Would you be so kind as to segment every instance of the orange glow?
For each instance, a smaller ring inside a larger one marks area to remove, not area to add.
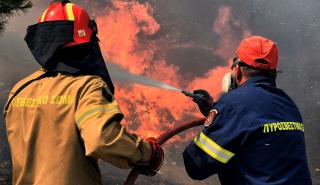
[[[145,39],[141,39],[155,34],[162,28],[153,17],[153,10],[150,4],[146,3],[141,4],[137,1],[113,1],[113,8],[108,8],[105,15],[98,17],[97,22],[99,26],[99,36],[101,41],[101,45],[106,61],[113,63],[132,73],[143,75],[155,80],[161,81],[176,87],[186,87],[185,84],[188,84],[186,89],[191,91],[198,88],[208,89],[216,98],[221,91],[221,81],[225,73],[229,71],[229,60],[235,45],[239,42],[230,27],[231,8],[226,6],[220,8],[218,17],[213,24],[213,31],[221,37],[212,52],[215,55],[219,56],[226,61],[226,66],[217,67],[209,70],[202,78],[196,78],[190,82],[186,81],[183,76],[179,73],[179,66],[167,63],[163,56],[155,57],[157,51],[163,51],[167,48],[161,48],[157,41]],[[191,99],[179,93],[152,87],[148,87],[137,84],[130,84],[122,85],[116,84],[116,98],[119,102],[121,108],[125,115],[125,120],[124,124],[128,125],[130,130],[144,137],[152,136],[156,137],[165,131],[173,127],[178,123],[189,121],[201,116],[196,106]],[[177,139],[182,140],[182,137],[174,137]]]
[[[152,48],[154,47],[152,43],[145,43],[145,45],[139,44],[138,34],[147,35],[151,35],[155,33],[160,29],[160,25],[150,16],[152,10],[149,4],[140,4],[137,2],[132,1],[128,2],[117,1],[113,1],[114,8],[109,9],[105,17],[99,17],[97,21],[101,30],[99,36],[102,41],[102,46],[107,60],[117,64],[130,72],[137,74],[142,74],[147,67],[150,66],[154,52]]]

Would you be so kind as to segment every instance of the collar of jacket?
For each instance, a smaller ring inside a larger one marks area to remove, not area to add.
[[[245,82],[242,86],[248,86],[246,87],[254,86],[258,86],[262,85],[267,86],[276,87],[276,83],[274,78],[263,76],[254,76],[256,77],[252,77]]]

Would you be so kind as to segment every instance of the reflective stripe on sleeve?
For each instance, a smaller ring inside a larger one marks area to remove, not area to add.
[[[69,21],[74,21],[75,19],[73,11],[72,7],[73,9],[74,4],[70,3],[68,3],[66,4],[66,8],[67,16]]]
[[[223,148],[209,138],[204,134],[201,132],[199,137],[194,139],[195,144],[205,152],[212,157],[217,160],[225,164],[226,163],[232,158],[235,154]]]
[[[91,118],[96,115],[101,114],[106,114],[106,115],[111,117],[112,116],[115,114],[120,113],[122,113],[117,103],[110,103],[112,104],[98,106],[92,107],[86,110],[78,116],[76,116],[76,123],[80,129],[81,127],[85,121]]]

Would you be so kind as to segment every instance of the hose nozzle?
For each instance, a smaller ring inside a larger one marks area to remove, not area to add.
[[[195,94],[191,92],[183,90],[183,91],[180,92],[182,93],[186,96],[193,98],[193,99],[197,98],[201,98],[204,96],[201,94]]]

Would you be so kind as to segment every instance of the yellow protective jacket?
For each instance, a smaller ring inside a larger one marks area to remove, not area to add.
[[[139,162],[143,163],[149,160],[152,152],[151,145],[135,135],[127,133],[125,128],[120,123],[123,117],[117,102],[111,94],[104,81],[99,76],[75,76],[58,73],[44,78],[36,79],[44,74],[45,70],[39,70],[16,84],[9,95],[9,100],[4,110],[8,138],[12,156],[13,168],[13,185],[90,185],[101,184],[101,177],[96,159],[101,159],[121,168],[129,168]],[[14,94],[20,89],[21,91],[15,97]]]

